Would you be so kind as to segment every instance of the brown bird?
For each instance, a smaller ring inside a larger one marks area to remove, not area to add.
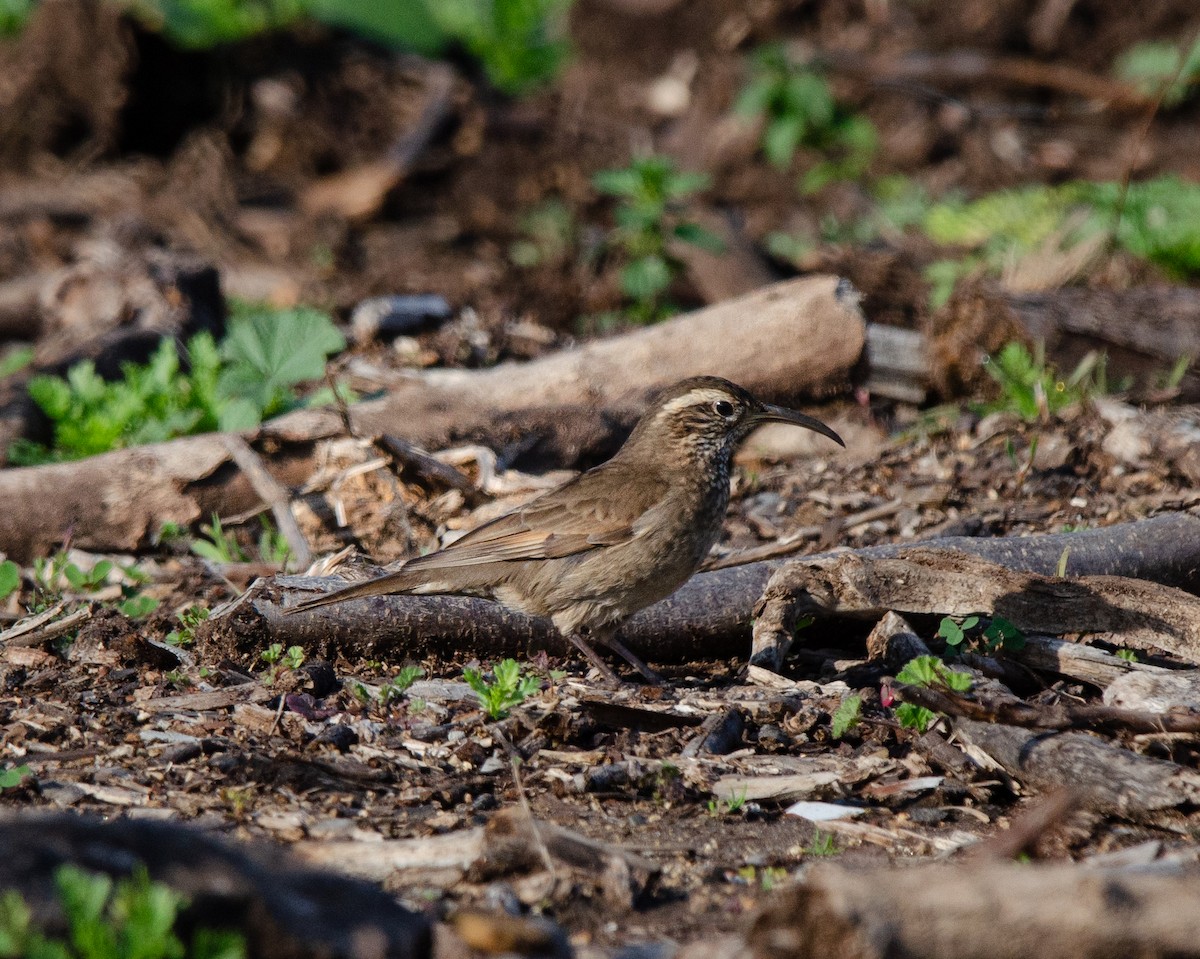
[[[614,637],[617,626],[632,614],[670,595],[697,571],[719,534],[729,498],[731,463],[736,447],[753,429],[769,421],[788,423],[816,431],[845,446],[838,434],[814,417],[759,401],[741,387],[715,376],[686,379],[665,390],[644,414],[625,443],[611,459],[505,515],[481,525],[442,550],[408,560],[397,571],[304,601],[285,610],[289,613],[363,597],[388,594],[460,594],[486,597],[526,614],[547,617],[610,681],[617,677],[590,645],[604,643],[651,681],[658,676]]]

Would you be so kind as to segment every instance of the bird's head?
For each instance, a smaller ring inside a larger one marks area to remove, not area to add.
[[[692,458],[704,460],[721,457],[727,462],[738,444],[757,427],[769,422],[782,422],[813,430],[844,446],[844,442],[836,432],[819,420],[802,413],[760,401],[743,388],[719,377],[703,376],[684,380],[664,390],[642,416],[625,446],[636,447],[646,443],[655,445],[664,453],[672,449],[686,450]]]

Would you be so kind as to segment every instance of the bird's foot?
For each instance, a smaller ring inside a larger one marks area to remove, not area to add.
[[[623,683],[615,672],[595,651],[584,639],[576,634],[571,634],[568,638],[584,655],[590,663],[600,671],[607,684],[619,687]]]
[[[662,685],[663,677],[630,651],[626,646],[613,636],[607,636],[601,641],[624,659],[631,665],[652,685]]]

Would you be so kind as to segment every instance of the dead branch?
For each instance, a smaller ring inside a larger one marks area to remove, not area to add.
[[[1012,726],[959,718],[953,721],[954,734],[996,762],[1016,780],[1042,788],[1067,786],[1079,790],[1089,808],[1133,818],[1186,803],[1195,804],[1200,798],[1200,774],[1174,763],[1148,758],[1081,732],[1036,732]]]
[[[1093,575],[1059,578],[1022,570],[1021,551],[1026,539],[995,540],[1013,550],[1016,568],[935,541],[926,546],[906,546],[888,554],[846,553],[795,561],[774,572],[755,611],[754,655],[778,662],[788,647],[795,623],[806,614],[876,616],[888,611],[945,615],[1000,615],[1026,633],[1104,633],[1117,642],[1136,647],[1164,649],[1192,662],[1200,662],[1200,599],[1183,590],[1127,576]]]
[[[1069,729],[1100,729],[1117,732],[1152,733],[1158,732],[1185,733],[1200,733],[1200,714],[1186,709],[1157,713],[1104,705],[1062,703],[1055,705],[1032,705],[1019,700],[999,699],[986,694],[964,695],[953,690],[900,684],[894,688],[896,695],[902,700],[946,715],[1030,729],[1052,730]]]
[[[1023,865],[995,862],[858,869],[829,865],[812,870],[802,883],[783,890],[755,919],[747,937],[753,959],[801,959],[835,956],[845,959],[881,959],[885,956],[921,956],[927,959],[1007,959],[1014,956],[1070,956],[1074,959],[1108,959],[1115,956],[1200,956],[1194,933],[1194,917],[1200,902],[1200,879],[1195,875],[1089,869],[1075,865]]]
[[[0,822],[0,847],[5,850],[4,888],[20,891],[35,915],[35,927],[58,933],[67,927],[55,881],[55,870],[65,863],[120,878],[141,862],[152,880],[165,883],[200,906],[201,915],[215,917],[214,926],[236,928],[246,936],[246,954],[315,957],[378,955],[428,957],[432,952],[429,920],[404,908],[377,887],[330,872],[300,867],[292,856],[262,844],[221,842],[206,832],[174,823],[127,819],[104,821],[95,816],[25,814]]]
[[[543,648],[558,655],[568,651],[547,624],[483,600],[446,596],[375,597],[287,617],[280,616],[277,608],[294,603],[296,595],[345,585],[340,578],[281,577],[256,584],[235,608],[213,618],[205,629],[217,629],[228,635],[224,644],[259,649],[264,626],[273,641],[370,658],[462,654],[518,656]],[[1020,570],[1051,573],[1068,544],[1072,571],[1080,575],[1106,574],[1134,577],[1200,592],[1200,519],[1185,513],[1171,513],[1132,523],[1074,533],[995,539],[952,537],[929,542],[941,550],[956,550]],[[690,662],[698,659],[746,655],[752,617],[771,576],[790,567],[780,562],[765,562],[698,574],[671,597],[637,614],[622,627],[620,639],[639,655],[658,663]],[[804,563],[857,560],[861,562],[898,555],[912,546],[890,545],[809,557]],[[774,599],[768,614],[790,624],[803,612],[788,606],[786,593]]]
[[[359,435],[391,434],[429,448],[445,447],[453,440],[496,442],[496,437],[536,435],[553,440],[541,451],[546,456],[570,460],[598,446],[612,450],[652,392],[686,376],[711,372],[739,382],[763,397],[783,400],[828,389],[847,378],[863,349],[863,322],[853,289],[834,277],[810,277],[790,281],[657,325],[526,363],[509,363],[485,370],[426,371],[385,398],[352,406],[350,416]],[[207,435],[113,452],[81,461],[0,472],[0,551],[23,561],[52,550],[70,529],[77,546],[98,551],[132,551],[149,546],[151,536],[168,520],[187,526],[214,511],[226,514],[256,507],[260,499],[232,462],[220,436]],[[315,442],[340,434],[342,426],[336,410],[311,411],[287,414],[244,436],[259,451],[271,450],[267,468],[283,485],[298,486],[316,468]],[[821,343],[821,350],[779,350],[778,343]],[[595,412],[598,405],[613,415],[607,422]]]

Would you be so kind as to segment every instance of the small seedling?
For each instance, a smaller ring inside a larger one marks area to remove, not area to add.
[[[1022,631],[1008,619],[998,615],[992,617],[986,626],[979,632],[980,620],[979,616],[969,616],[959,622],[951,617],[943,617],[936,635],[944,640],[947,646],[957,648],[973,633],[977,632],[984,649],[989,652],[1002,650],[1017,651],[1025,646],[1025,637]]]
[[[191,551],[202,558],[217,563],[227,564],[248,561],[249,557],[239,544],[234,533],[225,531],[217,514],[213,512],[210,524],[201,526],[201,533],[204,538],[194,540],[190,546]]]
[[[1115,652],[1115,655],[1119,658],[1130,663],[1137,663],[1140,661],[1138,655],[1134,650],[1126,649],[1120,649]]]
[[[838,740],[861,722],[861,714],[862,698],[858,694],[853,694],[844,698],[832,716],[831,725],[831,735]]]
[[[505,659],[493,665],[493,682],[487,682],[479,671],[469,667],[463,671],[465,680],[475,693],[484,711],[493,721],[507,716],[510,710],[540,689],[540,683],[536,677],[522,675],[520,665],[514,659]]]
[[[291,555],[291,548],[285,536],[264,516],[259,518],[262,526],[258,542],[258,548],[259,558],[264,562],[285,568]]]
[[[1022,344],[1013,341],[985,360],[984,369],[1000,387],[1001,396],[985,408],[989,411],[1005,411],[1015,413],[1027,422],[1044,420],[1069,406],[1106,392],[1105,364],[1100,354],[1089,353],[1065,379],[1046,360],[1044,343],[1039,342],[1032,353]]]
[[[515,95],[525,93],[552,80],[566,59],[569,49],[566,39],[565,17],[570,5],[569,0],[492,0],[484,4],[475,0],[441,0],[426,6],[436,23],[448,36],[456,39],[481,63],[489,80],[502,92]],[[402,44],[410,43],[410,39],[402,34],[395,39]],[[398,14],[389,6],[388,17],[394,19]]]
[[[19,589],[21,581],[21,569],[13,560],[4,560],[0,565],[0,600],[6,599]]]
[[[195,631],[200,624],[207,620],[210,611],[205,607],[197,605],[191,605],[180,611],[178,615],[180,627],[169,632],[165,638],[165,642],[174,646],[184,647],[189,646],[195,641]]]
[[[972,682],[971,674],[950,669],[942,660],[935,656],[920,656],[909,661],[896,677],[898,683],[920,686],[943,686],[956,691],[965,691],[970,689]],[[923,733],[937,716],[930,710],[907,702],[895,706],[895,715],[901,726],[916,729]]]
[[[285,648],[279,643],[273,643],[265,650],[260,653],[260,658],[269,665],[264,681],[268,686],[274,682],[279,669],[297,670],[304,663],[306,655],[302,647],[295,645]]]
[[[747,794],[744,789],[727,798],[712,797],[707,804],[708,813],[715,818],[728,814],[733,815],[741,812],[745,807],[747,800]]]
[[[813,839],[805,850],[806,855],[817,857],[828,857],[836,855],[839,851],[837,847],[835,836],[830,833],[825,833],[818,829],[814,833]]]
[[[632,303],[628,313],[635,322],[646,324],[658,321],[675,312],[664,296],[684,265],[671,251],[672,243],[679,242],[716,252],[724,250],[721,240],[698,224],[683,217],[680,208],[686,199],[709,184],[705,174],[678,171],[670,158],[658,156],[649,156],[633,160],[628,168],[603,171],[594,176],[593,183],[600,192],[617,198],[616,224],[607,241],[609,248],[616,250],[624,262],[620,274],[621,291]]]
[[[426,674],[420,666],[409,665],[402,668],[392,680],[379,688],[378,697],[381,704],[386,706],[403,698],[406,692],[413,684],[417,680]]]
[[[780,170],[788,170],[800,147],[808,147],[830,157],[811,168],[801,181],[802,190],[811,193],[834,181],[858,179],[864,174],[877,149],[878,140],[874,125],[866,118],[843,109],[836,102],[824,77],[810,66],[793,61],[782,44],[773,44],[759,49],[752,58],[751,76],[735,104],[735,111],[743,115],[763,118],[762,150],[769,162]]]
[[[951,617],[943,617],[936,635],[944,639],[947,645],[954,646],[960,645],[966,637],[966,633],[977,626],[979,622],[979,616],[965,617],[961,622],[957,622]]]
[[[85,457],[121,447],[140,445],[198,432],[250,429],[264,419],[300,405],[295,386],[324,376],[326,356],[344,348],[344,339],[326,314],[307,308],[282,310],[234,303],[225,338],[218,345],[207,331],[196,335],[187,344],[187,364],[182,363],[174,340],[164,339],[147,364],[122,364],[122,379],[109,381],[100,376],[91,360],[73,365],[64,376],[38,375],[29,380],[29,395],[55,425],[52,448],[25,440],[12,444],[10,460],[19,465]]]
[[[54,874],[55,886],[70,931],[65,939],[47,938],[35,924],[33,911],[18,890],[7,890],[0,899],[0,956],[36,959],[222,959],[244,959],[247,947],[242,936],[236,932],[206,928],[196,929],[187,948],[174,932],[177,916],[188,900],[163,883],[151,882],[144,866],[137,867],[131,876],[115,882],[108,875],[86,872],[72,865],[62,865]]]
[[[33,772],[30,766],[24,764],[16,767],[0,767],[0,790],[11,789],[18,787],[28,778],[33,777]]]

